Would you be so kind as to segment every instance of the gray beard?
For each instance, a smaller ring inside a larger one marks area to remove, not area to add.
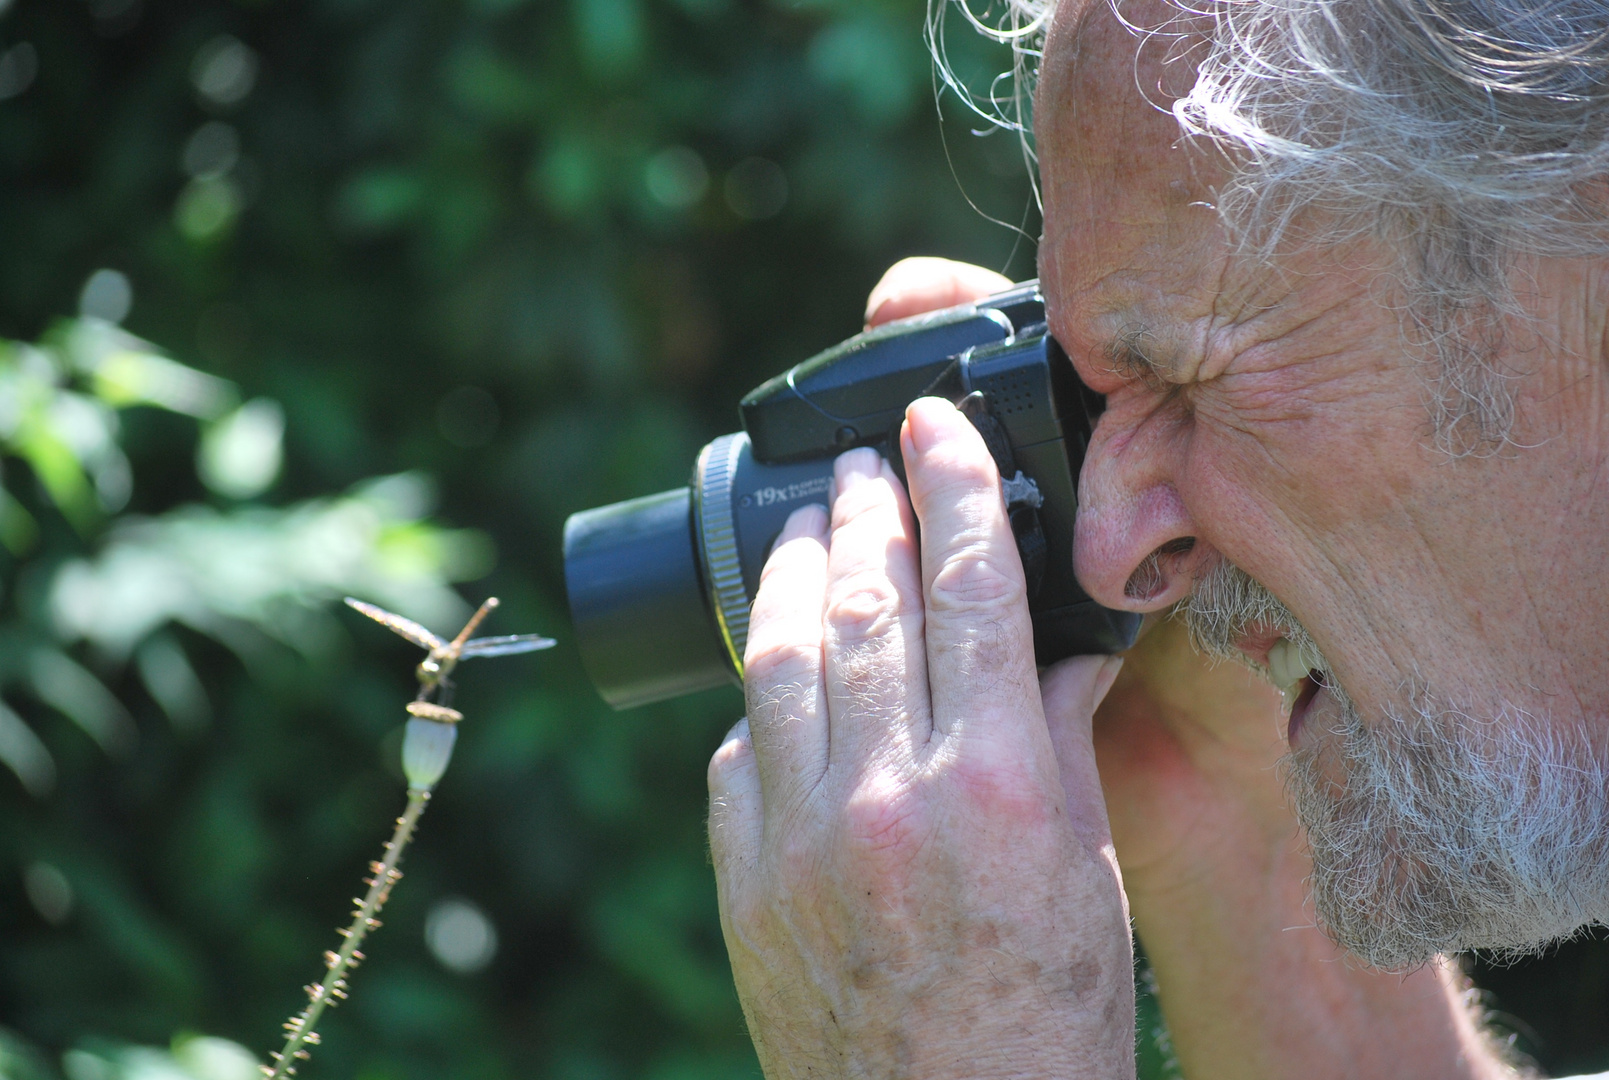
[[[1410,694],[1411,705],[1368,723],[1327,669],[1317,674],[1341,707],[1342,719],[1331,731],[1312,731],[1308,747],[1285,756],[1286,785],[1313,858],[1312,892],[1319,921],[1332,938],[1370,965],[1390,969],[1417,967],[1442,952],[1479,948],[1507,958],[1530,953],[1609,915],[1609,770],[1581,736],[1553,732],[1519,709],[1505,708],[1492,717],[1475,716],[1425,688]],[[1272,626],[1300,646],[1312,641],[1290,610],[1241,570],[1221,562],[1178,609],[1198,647],[1212,656],[1247,660],[1233,644],[1250,626]]]

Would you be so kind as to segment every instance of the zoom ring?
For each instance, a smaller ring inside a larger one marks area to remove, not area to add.
[[[741,678],[749,624],[751,600],[745,589],[733,508],[732,487],[741,453],[748,441],[746,433],[740,432],[719,437],[706,446],[698,465],[698,510],[702,557],[714,610],[729,657],[737,673]]]

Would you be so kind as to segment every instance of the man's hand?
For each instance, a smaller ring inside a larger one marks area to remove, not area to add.
[[[711,764],[711,836],[724,932],[750,1028],[767,1076],[1122,1076],[1132,1074],[1132,963],[1127,917],[1091,749],[1089,716],[1117,673],[1118,661],[1097,657],[1069,661],[1047,673],[1065,738],[1059,763],[1043,709],[1021,568],[992,460],[973,427],[947,402],[926,398],[909,407],[901,441],[910,487],[909,501],[890,467],[871,449],[852,451],[838,460],[831,513],[814,506],[794,513],[766,566],[753,611],[746,659],[748,718],[735,728]]]

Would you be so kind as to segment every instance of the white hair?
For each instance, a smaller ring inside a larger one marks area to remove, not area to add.
[[[1164,26],[1132,26],[1144,42],[1162,38],[1197,67],[1194,87],[1169,106],[1183,133],[1221,147],[1235,167],[1215,198],[1217,209],[1240,242],[1268,255],[1294,229],[1318,241],[1373,235],[1389,240],[1400,254],[1409,314],[1424,343],[1441,359],[1442,420],[1474,420],[1478,441],[1505,438],[1510,415],[1504,375],[1487,364],[1500,338],[1497,316],[1516,313],[1508,274],[1516,255],[1601,255],[1609,247],[1609,0],[1172,0],[1176,13]],[[965,0],[931,0],[928,33],[945,83],[994,123],[1027,133],[1027,100],[1054,0],[991,0],[978,12]],[[1009,89],[970,94],[949,71],[942,46],[943,12],[953,1],[974,27],[1013,47],[1016,59]],[[1123,0],[1109,0],[1121,19]]]
[[[1025,151],[1032,159],[1030,109],[1033,87],[1037,77],[1043,41],[1055,8],[1055,0],[986,0],[986,7],[976,11],[969,0],[930,0],[924,34],[934,60],[938,80],[990,126],[1022,134]],[[1011,46],[1013,57],[1012,69],[997,74],[984,91],[975,90],[956,74],[949,58],[945,29],[952,4],[973,30],[993,40]]]
[[[1420,966],[1439,953],[1474,947],[1503,962],[1531,955],[1609,918],[1609,771],[1579,732],[1558,730],[1508,705],[1493,716],[1475,715],[1421,690],[1406,708],[1366,722],[1344,692],[1333,686],[1342,716],[1325,742],[1293,752],[1284,762],[1288,788],[1313,858],[1312,893],[1319,920],[1333,938],[1373,966],[1398,970]]]

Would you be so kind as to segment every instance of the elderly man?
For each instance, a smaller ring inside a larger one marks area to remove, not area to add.
[[[1229,2],[1189,14],[1162,1],[1064,0],[1045,43],[1035,109],[1046,222],[1040,265],[1051,327],[1085,382],[1108,399],[1081,475],[1076,567],[1088,592],[1108,606],[1158,614],[1128,658],[1079,658],[1036,673],[1020,565],[988,452],[964,418],[941,400],[912,404],[901,436],[910,494],[872,450],[839,459],[832,507],[796,512],[776,545],[755,603],[747,656],[749,711],[711,762],[711,834],[728,946],[753,1037],[768,1076],[1124,1076],[1133,1073],[1130,915],[1158,976],[1160,1000],[1187,1076],[1499,1076],[1513,1072],[1484,1038],[1443,952],[1472,947],[1523,951],[1609,916],[1609,500],[1602,491],[1609,462],[1609,261],[1602,255],[1609,160],[1609,11],[1600,0],[1325,0]],[[975,296],[1004,284],[982,271],[929,261],[897,266],[872,295],[872,322]]]

